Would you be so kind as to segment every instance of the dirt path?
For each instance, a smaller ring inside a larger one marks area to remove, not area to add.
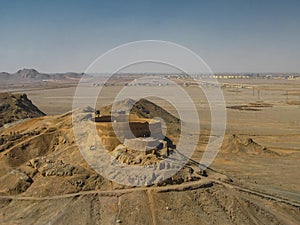
[[[195,189],[211,186],[213,182],[209,179],[200,179],[202,180],[190,182],[182,184],[175,185],[169,186],[155,187],[157,186],[151,187],[140,187],[121,189],[105,191],[101,190],[82,191],[80,192],[61,195],[53,196],[38,197],[26,196],[18,196],[20,195],[12,196],[0,196],[0,199],[26,200],[39,200],[41,201],[46,200],[57,199],[73,197],[84,195],[97,194],[101,196],[119,196],[123,194],[130,193],[136,191],[143,191],[154,190],[160,192],[165,192],[174,190],[175,191],[182,191],[187,189],[192,190],[190,189]]]
[[[251,189],[243,187],[241,187],[237,185],[227,183],[219,181],[214,180],[214,182],[225,186],[225,187],[238,190],[239,191],[244,192],[249,194],[254,195],[267,199],[275,201],[284,203],[290,205],[294,207],[300,208],[300,203],[294,202],[280,197],[264,193]]]
[[[149,205],[151,213],[152,220],[152,224],[155,225],[156,225],[155,209],[154,200],[152,190],[147,190],[147,193],[149,201]]]
[[[278,202],[284,203],[294,207],[300,208],[300,203],[295,202],[276,196],[264,193],[251,189],[233,184],[231,184],[217,180],[213,180],[208,178],[202,178],[201,180],[180,184],[167,186],[157,187],[156,186],[150,187],[141,187],[122,189],[113,190],[105,191],[100,190],[82,191],[77,193],[73,193],[61,195],[53,196],[38,197],[24,196],[0,196],[0,199],[25,200],[32,200],[41,201],[46,200],[66,198],[79,196],[84,195],[97,194],[101,196],[119,196],[136,191],[147,191],[149,198],[149,203],[153,200],[153,196],[149,196],[149,192],[155,191],[158,192],[181,191],[187,190],[191,190],[208,187],[212,186],[213,184],[217,184],[225,186],[227,188],[233,189],[253,195],[259,196],[260,197]]]

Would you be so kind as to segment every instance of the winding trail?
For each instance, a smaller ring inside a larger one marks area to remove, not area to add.
[[[179,191],[195,189],[211,186],[213,182],[209,179],[202,179],[200,180],[181,184],[166,186],[158,187],[152,186],[154,187],[139,187],[122,189],[110,190],[101,190],[81,191],[76,193],[72,193],[60,195],[52,196],[37,197],[29,196],[22,196],[18,195],[12,196],[0,196],[0,199],[24,200],[39,200],[41,201],[46,200],[59,199],[73,197],[80,196],[84,195],[97,194],[101,196],[118,196],[136,191],[143,191],[154,190],[160,192],[175,191]]]
[[[164,186],[140,187],[122,189],[110,190],[99,190],[83,191],[79,192],[53,196],[36,197],[30,196],[22,196],[18,195],[14,196],[0,196],[0,199],[21,200],[41,201],[46,200],[60,199],[93,194],[97,194],[101,196],[120,196],[124,194],[131,193],[135,191],[147,191],[150,204],[153,199],[153,196],[151,197],[153,191],[158,192],[182,191],[189,190],[193,190],[201,188],[205,188],[213,186],[215,184],[221,185],[227,188],[232,189],[249,194],[258,196],[265,199],[272,200],[278,202],[284,203],[294,207],[300,208],[300,203],[289,200],[276,196],[269,194],[263,193],[256,190],[221,181],[207,178],[202,178],[201,180],[195,181],[180,184]]]

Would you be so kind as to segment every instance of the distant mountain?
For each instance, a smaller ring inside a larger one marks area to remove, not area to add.
[[[18,72],[12,75],[17,76],[19,77],[29,79],[27,78],[34,79],[49,79],[50,77],[50,75],[48,74],[39,73],[37,70],[33,69],[23,69],[18,71],[16,71]]]
[[[45,80],[73,80],[80,79],[83,75],[83,73],[76,73],[72,72],[62,73],[48,73],[42,73],[34,69],[25,69],[27,68],[19,70],[15,73],[0,72],[0,82],[9,80],[20,81],[24,81],[29,80],[34,81],[34,80],[38,81]]]
[[[0,75],[0,79],[4,79],[2,78],[6,79],[9,78],[10,74],[6,72],[1,72]]]

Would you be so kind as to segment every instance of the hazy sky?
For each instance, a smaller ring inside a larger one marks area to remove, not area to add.
[[[121,44],[134,41],[148,39],[155,39],[174,42],[189,48],[202,57],[214,72],[300,72],[300,0],[209,0],[187,1],[95,1],[30,1],[0,0],[0,71],[14,72],[21,68],[35,68],[40,71],[45,72],[84,71],[93,60],[108,50]]]

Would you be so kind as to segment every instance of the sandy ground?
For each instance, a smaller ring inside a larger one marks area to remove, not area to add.
[[[276,197],[300,204],[300,196],[299,164],[300,156],[300,105],[288,103],[300,101],[300,81],[258,80],[224,80],[220,82],[229,83],[230,87],[222,89],[227,106],[234,106],[247,105],[251,103],[267,103],[268,107],[257,108],[260,111],[227,109],[226,137],[234,134],[255,140],[259,144],[279,153],[279,155],[252,155],[240,153],[236,154],[220,152],[211,166],[212,168],[229,176],[234,180],[234,186],[215,183],[212,188],[165,191],[154,189],[141,189],[134,192],[101,194],[97,192],[63,198],[45,199],[21,199],[8,204],[4,200],[0,201],[10,216],[5,221],[11,221],[29,224],[50,221],[54,224],[78,223],[93,224],[97,221],[101,224],[115,224],[119,218],[124,224],[193,224],[197,222],[203,224],[299,224],[299,212],[296,208],[292,210],[283,203],[276,202]],[[28,97],[43,111],[49,115],[59,114],[72,110],[75,87],[40,90],[26,90]],[[194,86],[184,87],[194,101],[199,114],[202,135],[199,145],[193,155],[193,159],[200,160],[206,145],[206,136],[209,132],[210,124],[210,112],[206,99],[200,89]],[[110,104],[121,87],[115,86],[109,86],[104,89],[98,103],[98,107]],[[170,87],[137,87],[142,91],[159,96],[161,92],[170,93]],[[149,99],[176,115],[176,110],[173,106],[158,98]],[[184,106],[188,113],[191,109],[185,99],[174,99]],[[38,214],[42,217],[33,221],[31,215],[33,211],[41,211],[46,211]],[[234,84],[243,84],[245,88],[237,88],[230,86]],[[86,87],[87,93],[94,91],[95,87]],[[133,97],[139,97],[139,90],[135,90]],[[29,203],[27,210],[18,213],[18,209],[25,209]],[[258,193],[266,193],[266,197]],[[272,196],[273,200],[267,195]]]
[[[245,80],[221,80],[220,83],[239,84],[243,84],[245,88],[226,87],[222,89],[227,106],[231,106],[259,102],[269,103],[272,107],[261,108],[261,111],[252,111],[227,109],[227,116],[226,135],[236,134],[253,138],[256,142],[273,150],[277,151],[284,155],[279,157],[266,157],[237,155],[229,156],[225,154],[220,154],[212,166],[225,172],[234,177],[245,179],[254,185],[264,189],[296,199],[300,201],[300,185],[298,165],[300,157],[300,105],[291,105],[287,103],[290,101],[298,101],[300,98],[300,81],[290,81],[258,79],[249,79]],[[49,115],[60,114],[71,110],[74,94],[76,87],[26,91],[30,99],[43,111]],[[191,86],[185,88],[194,101],[198,111],[201,124],[201,128],[204,133],[210,126],[210,111],[205,97],[199,87]],[[112,86],[108,86],[103,89],[98,102],[101,106],[109,104],[114,99],[117,92],[124,87]],[[136,87],[142,91],[157,96],[161,93],[170,91],[170,87]],[[153,101],[176,115],[176,110],[169,104],[158,98],[149,98]],[[198,160],[205,145],[199,147],[194,156]],[[185,99],[175,99],[186,106],[186,111],[190,110],[189,105],[187,105]],[[87,91],[92,91],[97,87],[86,87]],[[136,91],[134,97],[139,97],[139,91]]]

